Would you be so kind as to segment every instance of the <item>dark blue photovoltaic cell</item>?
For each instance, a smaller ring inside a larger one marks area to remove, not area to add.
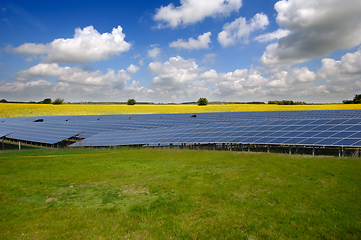
[[[10,134],[12,132],[4,131],[5,130],[0,130],[0,138],[4,137],[5,136]]]
[[[262,138],[259,137],[252,137],[248,138],[242,141],[244,141],[244,143],[257,143],[258,140]]]
[[[356,138],[361,139],[361,132],[357,132],[352,135],[350,135],[350,138]]]
[[[350,135],[354,135],[354,132],[339,132],[334,135],[332,135],[332,138],[346,138],[352,136]]]
[[[234,138],[229,141],[232,142],[236,142],[234,143],[241,142],[245,142],[243,141],[249,137],[236,137],[238,138]]]
[[[346,121],[345,120],[344,124],[361,124],[361,119],[350,119]]]
[[[284,135],[283,137],[295,137],[302,134],[304,132],[300,132],[296,131],[298,132],[290,132]]]
[[[313,136],[315,137],[328,138],[329,137],[336,134],[338,132],[322,132]]]
[[[336,124],[340,124],[346,122],[346,119],[335,119],[337,120],[332,120],[327,123],[328,124],[332,124],[332,125]]]
[[[262,132],[258,134],[254,135],[257,136],[263,137],[268,136],[274,132],[268,131],[266,132]]]
[[[318,134],[318,132],[304,132],[306,133],[302,133],[301,135],[298,135],[298,137],[310,137],[314,136]]]
[[[281,144],[289,140],[291,138],[276,138],[274,139],[269,141],[270,144]]]
[[[361,131],[361,125],[355,125],[347,129],[347,131],[353,131],[354,132]]]
[[[356,141],[353,145],[352,143],[351,146],[361,146],[361,140],[357,142]]]
[[[292,125],[294,126],[289,126],[285,128],[281,129],[284,131],[288,131],[289,132],[290,131],[294,131],[300,128],[302,126],[296,125]]]
[[[313,120],[304,120],[300,121],[296,124],[299,125],[306,125],[311,124],[315,121]]]
[[[270,136],[272,136],[277,137],[282,136],[288,133],[289,132],[281,131],[277,131],[279,132],[275,132],[269,135]]]
[[[311,125],[307,126],[304,126],[297,129],[297,131],[308,131],[313,129],[317,126]]]
[[[329,129],[329,131],[342,131],[346,130],[352,126],[350,125],[339,125],[335,126]]]
[[[359,141],[359,139],[343,139],[343,140],[336,142],[333,144],[331,145],[338,146],[349,146]]]
[[[304,145],[312,145],[322,140],[324,138],[307,138],[309,139],[305,139],[304,141],[299,142],[299,144]]]
[[[296,137],[298,138],[292,138],[284,142],[287,144],[297,144],[305,140],[307,138],[300,138]]]
[[[329,129],[334,126],[330,125],[323,125],[321,126],[316,127],[312,130],[315,131],[324,131]]]
[[[316,143],[319,145],[325,145],[330,146],[336,142],[341,140],[342,139],[328,138],[326,139],[324,139]]]
[[[273,136],[273,138],[269,137],[264,137],[266,138],[262,138],[257,141],[260,143],[267,144],[271,142],[271,141],[275,139]]]

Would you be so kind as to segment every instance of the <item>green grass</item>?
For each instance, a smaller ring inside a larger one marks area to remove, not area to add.
[[[15,151],[0,151],[0,239],[47,239],[51,238],[68,239],[246,239],[361,239],[361,161],[355,158],[293,156],[277,154],[187,150],[121,149],[110,150],[98,149],[50,149]]]

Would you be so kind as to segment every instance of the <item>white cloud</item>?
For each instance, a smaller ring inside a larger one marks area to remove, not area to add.
[[[265,65],[269,65],[286,64],[290,65],[306,61],[312,58],[325,56],[337,49],[346,49],[354,47],[361,44],[361,1],[357,0],[345,0],[341,1],[331,0],[283,0],[275,3],[275,9],[278,13],[277,18],[277,22],[281,27],[291,32],[287,36],[280,38],[277,43],[269,45],[261,58],[261,62]]]
[[[135,65],[131,64],[127,69],[128,72],[132,74],[137,73],[135,72],[139,71],[139,67],[138,67]]]
[[[255,40],[259,42],[267,42],[275,39],[279,39],[285,37],[290,34],[290,31],[285,29],[279,29],[275,31],[270,33],[263,34],[259,36],[255,37],[254,41]]]
[[[170,89],[185,88],[186,84],[196,79],[200,70],[194,60],[190,59],[186,60],[179,56],[173,57],[163,64],[157,63],[153,63],[149,64],[149,71],[155,74],[158,74],[158,76],[154,77],[152,83],[157,86],[161,86],[163,88]]]
[[[76,28],[74,38],[64,39],[56,39],[47,44],[42,44],[26,43],[16,48],[12,48],[13,52],[21,54],[44,55],[43,60],[44,62],[55,63],[59,62],[70,63],[84,63],[88,61],[93,62],[107,59],[113,55],[118,55],[121,53],[129,50],[131,45],[124,40],[125,35],[122,31],[123,29],[119,26],[113,29],[111,33],[105,33],[101,34],[91,26],[83,28],[85,29]]]
[[[189,38],[188,41],[184,41],[183,39],[179,39],[176,41],[170,43],[169,46],[174,48],[183,49],[193,50],[194,49],[198,50],[199,49],[205,49],[209,48],[209,43],[211,42],[210,35],[211,37],[211,32],[207,32],[203,34],[198,36],[197,40],[193,39],[194,38]]]
[[[50,63],[52,64],[45,63],[41,63],[39,64],[34,66],[26,70],[22,70],[17,73],[16,72],[17,81],[26,81],[30,79],[37,78],[41,78],[55,76],[59,76],[66,73],[66,72],[70,70],[71,72],[71,67],[61,67],[56,63]]]
[[[208,53],[210,54],[205,54],[203,59],[202,62],[202,63],[206,63],[215,64],[216,62],[216,60],[217,54],[213,53]]]
[[[333,59],[327,58],[322,59],[322,68],[318,72],[319,76],[324,79],[331,79],[334,81],[341,81],[357,79],[357,80],[361,80],[361,48],[354,53],[348,53],[343,56],[339,62]]]
[[[205,0],[180,0],[181,5],[176,7],[172,3],[167,6],[163,6],[157,10],[153,20],[161,22],[158,26],[159,28],[164,27],[170,27],[174,28],[180,25],[188,25],[193,24],[202,20],[207,17],[213,17],[221,15],[228,16],[232,11],[237,11],[241,8],[242,4],[242,0],[211,0],[213,1]]]
[[[153,47],[152,49],[148,50],[148,56],[152,58],[156,58],[160,55],[161,51],[161,49],[157,47]]]
[[[247,22],[245,18],[241,17],[230,23],[225,24],[223,27],[223,31],[218,34],[218,40],[220,44],[224,47],[228,47],[229,46],[234,45],[239,42],[247,43],[250,34],[254,31],[258,29],[264,29],[269,23],[268,18],[265,14],[261,13],[257,13],[251,20]]]
[[[82,68],[78,67],[70,68],[72,67],[61,67],[56,63],[46,64],[48,63],[41,63],[35,66],[34,66],[29,69],[20,71],[16,75],[18,81],[27,81],[34,78],[57,77],[57,80],[63,82],[68,82],[83,85],[112,85],[121,88],[125,83],[125,81],[130,80],[130,77],[125,70],[120,70],[116,73],[113,69],[108,69],[108,72],[104,74],[104,73],[100,71],[96,71],[90,72]]]

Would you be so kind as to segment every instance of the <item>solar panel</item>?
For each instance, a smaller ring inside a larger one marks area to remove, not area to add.
[[[195,113],[196,117],[190,117],[194,114],[161,114],[127,115],[79,116],[9,118],[0,118],[0,133],[6,134],[6,138],[52,144],[74,136],[80,136],[85,139],[71,146],[95,146],[145,144],[156,145],[160,143],[164,145],[168,144],[195,143],[240,143],[302,145],[325,146],[337,146],[346,144],[342,146],[361,146],[361,110],[338,110],[336,111],[297,111],[257,112],[209,113]]]

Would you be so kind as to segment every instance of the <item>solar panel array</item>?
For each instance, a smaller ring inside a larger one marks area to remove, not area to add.
[[[342,110],[338,111],[290,111],[268,112],[243,112],[221,113],[173,114],[123,115],[75,116],[30,117],[8,118],[0,118],[0,135],[10,139],[40,143],[55,144],[72,137],[80,137],[84,139],[70,146],[98,146],[121,145],[167,145],[171,144],[175,145],[201,143],[216,143],[288,145],[331,146],[361,147],[361,110]]]

